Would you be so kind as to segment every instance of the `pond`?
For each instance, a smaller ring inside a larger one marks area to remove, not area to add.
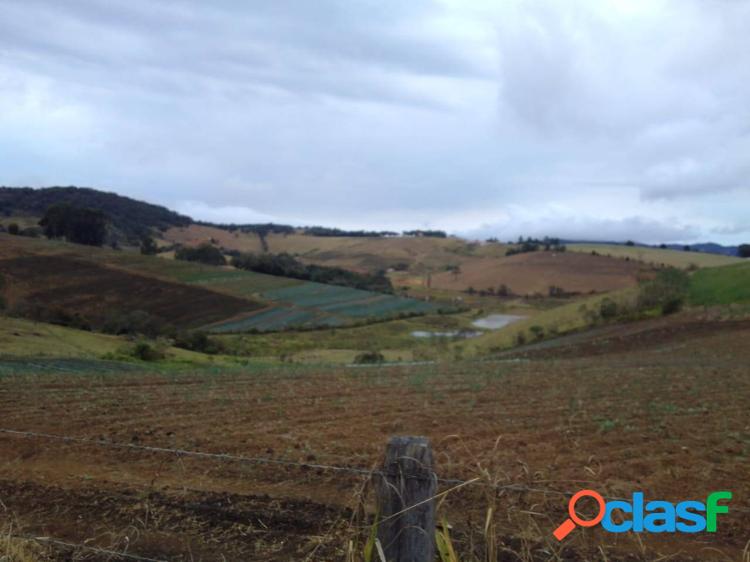
[[[474,338],[483,335],[485,330],[498,330],[525,318],[524,316],[501,314],[492,314],[473,321],[472,325],[481,330],[474,330],[430,331],[420,330],[411,332],[412,336],[418,338],[460,338],[465,339]]]
[[[476,320],[472,322],[472,326],[487,330],[498,330],[525,318],[524,316],[501,314],[492,314]]]

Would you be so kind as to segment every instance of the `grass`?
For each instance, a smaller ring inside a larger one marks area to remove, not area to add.
[[[0,357],[17,359],[30,358],[38,366],[39,360],[51,359],[56,360],[100,360],[125,361],[139,363],[129,354],[134,342],[125,337],[97,333],[0,315]],[[239,361],[247,361],[235,357],[221,356],[212,356],[183,349],[166,346],[164,350],[167,359],[159,364],[190,365],[237,365]],[[75,362],[72,366],[62,366],[58,371],[81,370]],[[152,362],[143,365],[154,365]]]
[[[97,357],[107,353],[115,353],[124,345],[124,340],[119,337],[83,331],[54,325],[15,318],[0,316],[0,356],[30,357]]]
[[[41,558],[39,545],[30,541],[16,538],[12,536],[10,532],[6,532],[0,531],[0,561],[5,562],[40,562],[46,558]]]
[[[459,343],[454,343],[453,347],[460,347],[466,356],[483,354],[509,348],[520,343],[532,343],[536,338],[535,333],[540,333],[544,335],[556,335],[581,329],[591,325],[590,315],[594,312],[599,311],[603,301],[610,299],[619,305],[624,304],[631,304],[635,301],[637,294],[637,288],[630,288],[619,291],[580,299],[564,305],[540,312],[531,317],[513,324],[501,330],[489,333],[478,338]],[[519,341],[519,337],[523,337],[525,342]]]
[[[695,272],[691,278],[689,297],[691,304],[708,306],[713,305],[721,305],[750,303],[750,262],[746,262],[735,265],[706,269]]]
[[[681,268],[687,268],[691,266],[704,267],[714,267],[738,263],[741,258],[698,252],[688,252],[665,249],[605,244],[569,244],[566,248],[570,251],[589,253],[596,252],[602,255],[620,258],[627,258],[657,265],[663,265]]]
[[[297,332],[293,331],[263,334],[242,334],[217,336],[232,353],[251,356],[283,357],[287,359],[321,362],[351,362],[356,353],[373,349],[384,352],[387,360],[411,360],[435,356],[448,347],[448,342],[438,338],[415,338],[410,333],[414,331],[453,331],[470,327],[473,316],[469,313],[446,315],[430,315],[382,322],[356,327],[336,328]]]
[[[532,317],[516,322],[505,328],[474,339],[452,344],[453,348],[460,347],[466,357],[501,351],[525,343],[533,343],[545,337],[560,335],[590,327],[592,323],[591,317],[599,312],[604,301],[611,300],[618,306],[634,304],[637,294],[637,288],[629,288],[619,291],[578,299],[558,307],[542,311]]]

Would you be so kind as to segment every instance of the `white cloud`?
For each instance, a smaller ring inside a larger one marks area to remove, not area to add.
[[[176,203],[174,207],[177,212],[187,215],[195,219],[215,223],[227,223],[241,224],[279,222],[276,218],[247,207],[229,206],[221,206],[215,207],[199,201],[181,201]]]
[[[724,241],[740,241],[750,199],[750,64],[750,3],[721,0],[511,0],[507,2],[445,0],[363,3],[336,0],[247,3],[224,0],[209,4],[199,1],[103,3],[96,0],[12,0],[0,3],[0,184],[73,184],[103,187],[171,206],[175,200],[199,218],[224,222],[266,220],[374,228],[432,227],[464,232],[513,232],[545,226],[585,237],[626,235],[627,228],[643,229],[655,237],[714,237]]]

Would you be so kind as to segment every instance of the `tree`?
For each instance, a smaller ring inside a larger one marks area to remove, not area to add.
[[[209,244],[205,243],[195,248],[185,247],[179,248],[175,254],[175,258],[180,260],[200,262],[209,265],[226,265],[226,260],[221,250]]]
[[[141,239],[140,250],[141,255],[156,255],[158,251],[157,245],[153,238],[148,234]]]
[[[750,244],[743,244],[739,246],[738,251],[738,255],[743,258],[750,258]]]
[[[631,246],[629,247],[635,246],[635,243],[631,240],[627,240],[625,244],[627,246]]]
[[[43,228],[45,236],[49,238],[64,238],[70,242],[94,246],[100,246],[104,243],[107,232],[108,218],[101,210],[75,207],[68,204],[57,204],[49,207],[39,224]]]

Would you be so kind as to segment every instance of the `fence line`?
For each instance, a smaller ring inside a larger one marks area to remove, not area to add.
[[[312,463],[307,463],[264,457],[252,457],[222,453],[214,453],[126,443],[120,443],[98,439],[94,439],[11,429],[0,428],[0,433],[20,437],[46,439],[64,442],[120,449],[125,449],[155,453],[170,454],[180,457],[192,457],[255,464],[264,464],[293,467],[305,469],[322,470],[355,474],[361,476],[388,476],[380,470]],[[575,494],[568,491],[531,487],[516,483],[502,484],[494,484],[475,479],[469,480],[435,477],[436,482],[452,485],[475,484],[499,490],[519,491],[557,495],[566,497]],[[612,500],[624,498],[604,498]]]
[[[389,476],[382,471],[342,466],[300,462],[262,457],[251,457],[235,455],[224,453],[216,453],[123,443],[119,443],[98,439],[94,439],[27,431],[0,428],[0,433],[20,437],[45,439],[120,449],[124,449],[189,457],[257,464],[263,464],[293,467],[304,469],[323,470],[355,474],[361,476]],[[436,482],[455,486],[468,484],[486,487],[491,489],[555,495],[563,497],[572,497],[574,492],[553,489],[528,486],[518,483],[494,484],[478,479],[467,480],[435,477]],[[607,501],[625,500],[628,498],[601,495]],[[738,506],[732,506],[735,511],[750,513],[750,509]]]
[[[28,535],[13,534],[9,536],[14,539],[30,541],[41,543],[51,544],[64,547],[78,549],[83,549],[100,554],[104,554],[108,556],[113,556],[122,559],[134,560],[141,562],[169,562],[165,560],[150,558],[124,552],[111,550],[78,543],[72,543],[46,536],[40,537]]]

